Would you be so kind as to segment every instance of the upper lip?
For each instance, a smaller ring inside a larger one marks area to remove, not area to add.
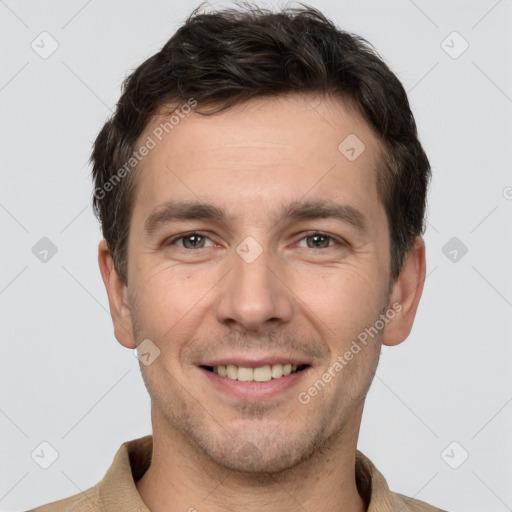
[[[307,365],[311,365],[308,361],[301,357],[292,355],[288,356],[280,354],[276,354],[274,355],[270,355],[258,357],[238,356],[230,356],[222,357],[200,362],[197,366],[203,366],[216,367],[221,365],[226,366],[230,364],[240,367],[255,368],[261,367],[267,365],[279,364],[286,365],[284,364]]]

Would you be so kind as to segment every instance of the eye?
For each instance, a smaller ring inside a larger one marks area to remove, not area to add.
[[[328,235],[320,232],[313,232],[303,237],[299,243],[299,247],[301,243],[304,239],[306,242],[306,247],[314,249],[324,249],[336,244],[341,245],[345,245],[341,242],[339,242],[332,237]],[[301,246],[304,247],[304,245]]]
[[[186,249],[199,249],[210,246],[210,247],[214,245],[212,241],[207,237],[199,233],[195,232],[190,233],[182,234],[168,241],[167,245],[176,245],[179,247]],[[211,244],[207,245],[206,244],[208,240]]]

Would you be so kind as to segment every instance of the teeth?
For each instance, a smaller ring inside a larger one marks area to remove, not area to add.
[[[297,370],[297,365],[288,364],[282,365],[283,364],[266,365],[258,368],[240,367],[231,364],[229,365],[220,365],[213,368],[213,372],[218,374],[219,376],[241,381],[246,382],[250,382],[254,381],[259,382],[267,382],[274,379],[289,375]]]
[[[270,365],[266,365],[266,366],[255,368],[253,371],[253,380],[259,382],[263,382],[270,381],[272,377],[271,374],[271,369]]]
[[[271,374],[272,378],[278,378],[282,377],[283,373],[283,365],[277,364],[273,365],[272,366]]]
[[[248,382],[256,379],[253,378],[253,373],[254,373],[252,368],[240,367],[238,367],[237,379],[240,381]]]
[[[237,378],[238,368],[234,365],[227,365],[226,368],[227,377],[233,380],[237,380]]]

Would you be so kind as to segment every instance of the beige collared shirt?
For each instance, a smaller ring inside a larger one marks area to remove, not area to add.
[[[140,479],[151,463],[152,447],[152,435],[144,437],[123,443],[116,454],[112,464],[102,480],[95,486],[77,495],[36,508],[28,512],[149,512],[137,491],[135,482]],[[370,460],[357,450],[356,461],[356,477],[359,493],[369,503],[368,512],[444,512],[439,509],[420,501],[397,494],[390,491],[383,475],[378,471]]]

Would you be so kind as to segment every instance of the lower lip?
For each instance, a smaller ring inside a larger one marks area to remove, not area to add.
[[[254,401],[271,399],[288,390],[298,383],[307,373],[310,367],[307,367],[302,370],[282,377],[265,382],[245,382],[231,379],[227,377],[222,377],[215,373],[202,368],[200,370],[218,390],[231,395],[240,399]]]

